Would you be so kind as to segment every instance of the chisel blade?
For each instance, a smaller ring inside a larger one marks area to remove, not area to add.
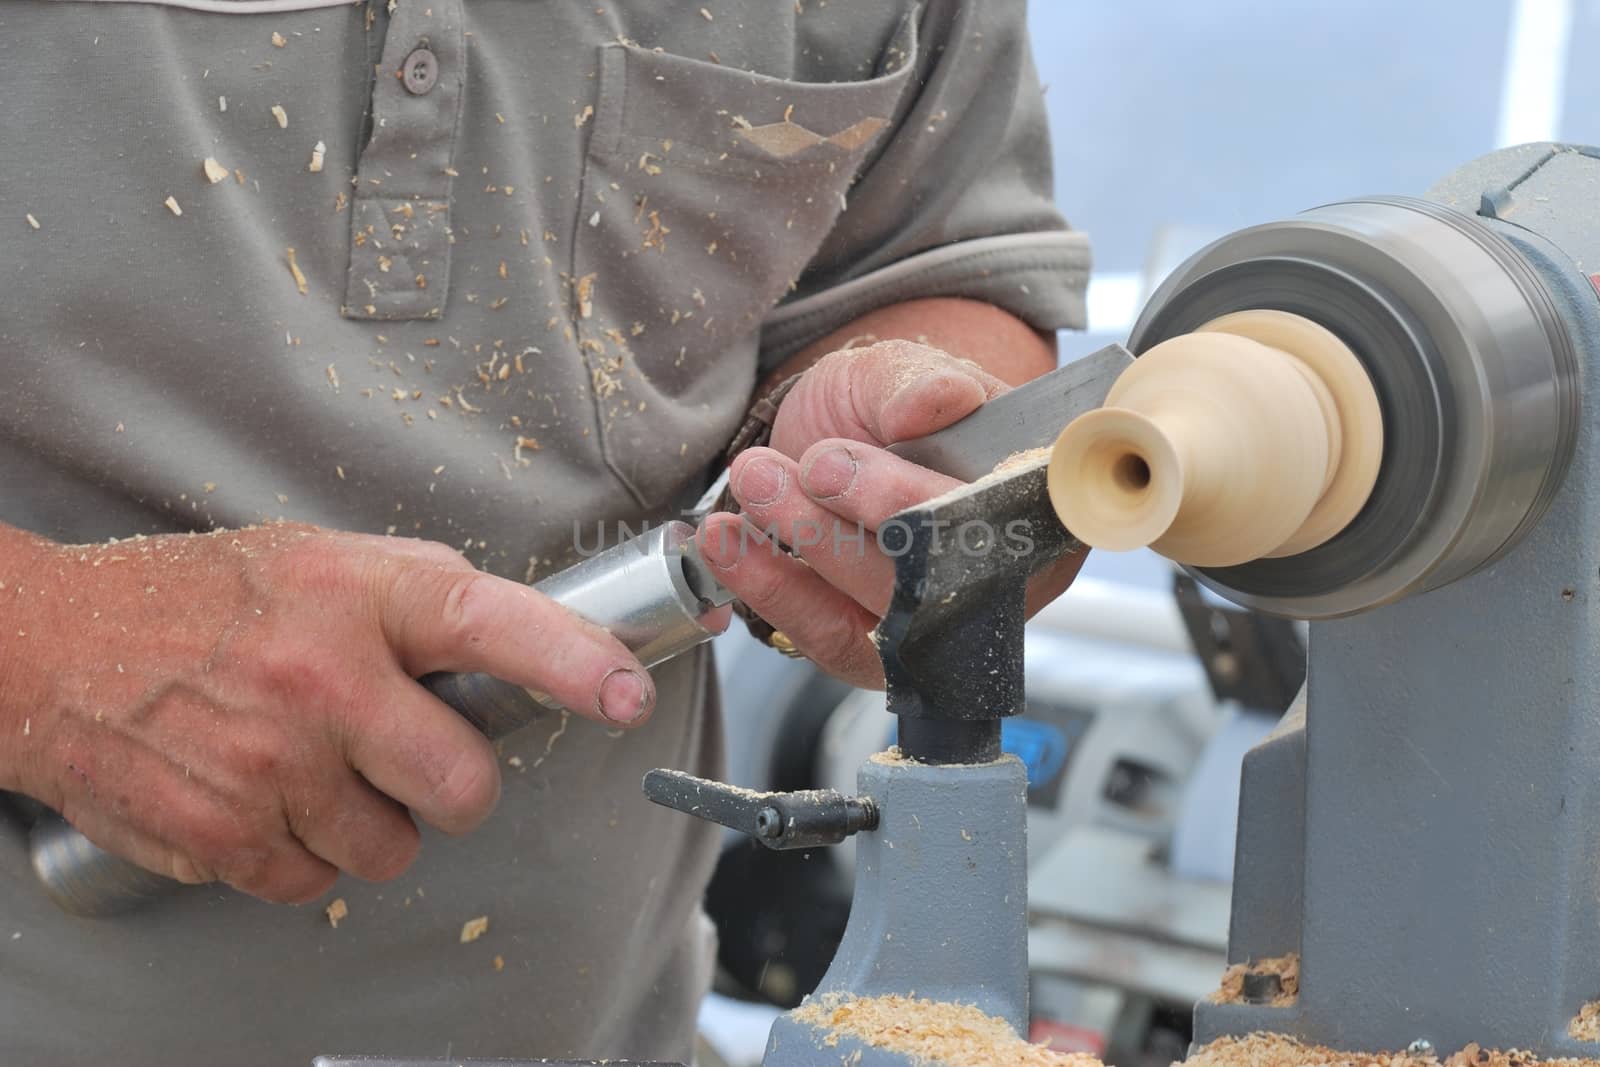
[[[1002,461],[1017,453],[1050,446],[1068,423],[1081,414],[1102,406],[1116,378],[1130,365],[1134,357],[1121,344],[1113,344],[997,396],[959,422],[927,436],[891,445],[888,450],[903,458],[955,478],[972,481],[991,473]]]

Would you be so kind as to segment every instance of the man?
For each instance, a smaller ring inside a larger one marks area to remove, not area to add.
[[[717,774],[721,751],[705,654],[644,671],[618,642],[521,586],[572,562],[596,524],[664,517],[698,496],[757,392],[809,368],[783,399],[770,444],[736,460],[732,485],[747,517],[713,516],[701,537],[730,589],[822,666],[861,685],[882,682],[865,635],[888,595],[882,554],[769,553],[726,531],[745,520],[777,533],[828,516],[867,524],[951,484],[877,447],[943,426],[1052,363],[1051,330],[1080,323],[1087,245],[1053,213],[1043,112],[1018,2],[833,4],[802,0],[559,4],[526,0],[178,0],[164,4],[22,1],[1,11],[8,142],[0,162],[6,385],[0,411],[0,787],[57,809],[101,845],[189,884],[141,912],[99,921],[61,915],[32,880],[23,801],[4,826],[0,1054],[5,1063],[301,1064],[318,1052],[686,1059],[713,952],[698,904],[717,840],[708,826],[641,802],[639,776],[656,765]],[[552,694],[569,707],[493,748],[410,679],[435,670],[482,670]]]

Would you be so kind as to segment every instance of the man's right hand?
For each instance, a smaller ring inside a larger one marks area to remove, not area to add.
[[[58,811],[99,846],[185,883],[221,881],[269,901],[306,902],[328,891],[340,870],[371,880],[393,879],[413,862],[420,843],[410,812],[449,834],[468,831],[488,815],[500,795],[499,766],[487,739],[413,680],[435,671],[480,671],[551,695],[569,709],[610,726],[636,726],[647,717],[656,696],[649,675],[619,641],[525,586],[483,573],[446,545],[339,533],[303,526],[275,525],[199,536],[169,536],[65,548],[0,528],[0,788],[30,795]]]

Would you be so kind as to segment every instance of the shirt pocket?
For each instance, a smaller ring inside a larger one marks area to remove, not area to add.
[[[593,122],[577,216],[570,281],[579,346],[588,365],[601,441],[608,466],[641,506],[654,508],[675,497],[732,436],[750,399],[761,322],[803,271],[848,203],[848,188],[890,128],[913,79],[917,44],[914,12],[903,21],[869,78],[848,82],[807,82],[781,79],[622,43],[601,47],[598,96],[593,115],[579,114],[578,122]]]

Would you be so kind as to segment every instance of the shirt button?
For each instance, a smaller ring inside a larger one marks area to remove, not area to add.
[[[403,64],[401,81],[406,90],[415,95],[427,94],[434,86],[438,76],[438,59],[428,48],[418,48],[409,54]]]

